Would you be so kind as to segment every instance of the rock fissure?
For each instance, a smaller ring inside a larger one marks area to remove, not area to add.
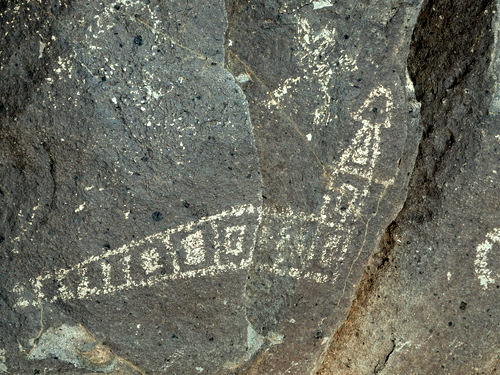
[[[393,340],[391,340],[391,347],[389,351],[385,356],[385,357],[378,362],[373,371],[374,374],[377,374],[381,372],[385,367],[390,357],[394,351],[395,347],[395,341]]]
[[[408,361],[398,355],[393,367],[386,367],[388,361],[377,362],[376,354],[370,355],[369,359],[354,360],[354,355],[348,352],[364,353],[360,341],[370,341],[367,336],[370,324],[383,324],[379,329],[381,335],[405,335],[400,327],[379,320],[386,319],[394,314],[387,306],[375,317],[369,318],[379,306],[381,297],[394,300],[390,289],[405,270],[405,260],[410,257],[401,252],[406,248],[411,248],[426,231],[421,227],[437,221],[435,211],[441,212],[447,185],[454,182],[461,174],[464,166],[471,162],[477,153],[479,126],[483,124],[488,113],[491,85],[488,79],[490,64],[490,52],[492,44],[491,23],[495,7],[495,1],[477,3],[471,10],[468,2],[430,1],[424,3],[414,30],[408,60],[408,69],[414,85],[417,99],[421,104],[421,120],[423,135],[409,185],[408,194],[402,209],[385,232],[378,250],[371,260],[357,291],[356,298],[348,317],[332,340],[329,356],[319,374],[359,374],[371,360],[375,365],[375,373],[400,373]],[[442,371],[445,366],[431,361],[419,368],[426,368],[425,372]],[[405,341],[400,349],[393,339],[389,356],[409,345],[412,340]],[[375,354],[381,351],[381,336],[376,336],[378,341],[372,350]],[[417,249],[417,262],[421,262],[422,257]],[[426,241],[431,246],[432,238]],[[414,354],[422,358],[425,354]]]
[[[0,332],[0,373],[83,373],[102,370],[112,374],[340,374],[345,375],[495,372],[500,342],[496,334],[500,224],[497,207],[499,179],[498,81],[498,18],[493,0],[470,4],[464,0],[382,0],[374,2],[343,0],[240,0],[63,2],[54,0],[44,2],[0,1],[0,118]]]

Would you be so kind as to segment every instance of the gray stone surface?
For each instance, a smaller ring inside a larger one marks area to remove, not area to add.
[[[496,42],[490,27],[495,4],[489,1],[471,8],[469,4],[419,0],[362,2],[328,0],[306,1],[86,1],[0,1],[0,114],[0,373],[225,374],[388,373],[468,373],[493,370],[498,354],[497,250],[500,245],[497,201],[498,129],[496,95]],[[364,350],[363,340],[371,343],[372,350]]]
[[[248,81],[241,83],[249,102],[263,178],[263,214],[247,288],[247,316],[254,330],[267,339],[254,360],[240,368],[241,373],[306,373],[317,366],[335,330],[344,318],[365,263],[385,228],[401,208],[405,198],[407,180],[413,165],[420,136],[418,124],[418,108],[406,70],[406,61],[413,24],[418,13],[418,3],[395,4],[388,1],[374,5],[354,4],[350,2],[269,2],[262,5],[237,2],[229,8],[228,65],[235,76],[248,76]],[[281,339],[276,343],[276,332]]]
[[[426,3],[415,29],[408,66],[416,83],[417,98],[422,102],[422,122],[424,133],[404,208],[386,232],[380,255],[374,260],[366,274],[349,318],[336,336],[320,374],[496,374],[500,369],[500,307],[499,302],[500,272],[500,220],[498,195],[499,191],[500,131],[498,112],[495,102],[498,92],[496,86],[499,67],[497,55],[498,29],[495,18],[495,2],[467,3],[442,1]]]
[[[196,373],[199,367],[210,373],[247,358],[247,326],[244,301],[246,279],[261,208],[261,178],[246,98],[230,73],[224,67],[225,8],[221,2],[199,2],[193,5],[159,2],[77,2],[69,4],[3,4],[3,30],[8,35],[2,42],[2,210],[2,342],[8,370],[13,373],[54,372],[93,370],[69,355],[43,359],[35,354],[48,329],[81,324],[107,347],[148,373]]]

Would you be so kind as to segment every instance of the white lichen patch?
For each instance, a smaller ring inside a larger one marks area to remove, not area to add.
[[[73,326],[63,325],[57,328],[49,327],[41,336],[37,344],[31,351],[28,357],[31,360],[39,360],[57,357],[61,361],[73,364],[75,367],[89,370],[109,372],[115,368],[117,364],[117,359],[109,348],[99,343],[81,326]]]
[[[329,0],[318,0],[313,2],[313,9],[315,10],[320,9],[331,6],[333,5],[331,1]]]
[[[81,211],[85,208],[86,202],[83,203],[78,207],[74,210],[76,214],[77,213]]]
[[[7,373],[8,370],[6,365],[5,364],[6,360],[5,353],[5,349],[0,349],[0,373]]]
[[[499,245],[494,245],[500,243],[500,228],[497,228],[486,234],[486,240],[480,244],[476,248],[476,258],[474,262],[475,270],[476,275],[480,283],[484,290],[488,289],[488,286],[495,283],[495,278],[496,276],[491,269],[488,261],[488,257],[490,252],[494,247],[494,246],[498,248]]]
[[[236,82],[242,84],[240,83],[244,83],[250,81],[250,78],[248,74],[244,73],[242,73],[235,77]]]

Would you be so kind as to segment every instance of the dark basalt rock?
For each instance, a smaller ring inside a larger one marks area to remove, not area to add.
[[[497,43],[494,36],[498,21],[494,18],[495,2],[488,1],[472,4],[464,2],[430,1],[423,6],[413,35],[408,66],[416,87],[417,98],[422,104],[421,117],[424,133],[404,208],[386,233],[380,256],[375,259],[365,277],[348,319],[336,335],[321,374],[357,374],[361,373],[400,374],[493,374],[498,373],[500,338],[498,332],[499,312],[499,276],[500,248],[498,204],[499,127],[496,80],[498,70]]]
[[[242,84],[249,103],[263,179],[263,215],[247,287],[247,315],[252,328],[265,339],[254,359],[239,370],[243,373],[307,373],[316,367],[335,330],[343,320],[365,263],[385,228],[400,209],[404,201],[409,173],[412,169],[419,140],[418,109],[406,70],[406,60],[413,23],[418,11],[418,4],[393,6],[388,2],[374,6],[359,4],[355,7],[348,2],[281,3],[272,1],[253,6],[238,1],[229,8],[228,65],[235,76],[248,79]]]
[[[247,328],[244,299],[246,280],[261,209],[261,178],[246,98],[231,73],[224,68],[223,44],[226,21],[223,3],[200,2],[191,10],[179,5],[156,3],[73,2],[60,5],[12,4],[3,9],[3,32],[8,36],[2,45],[2,100],[5,110],[2,120],[2,236],[2,340],[8,372],[31,373],[34,369],[55,371],[98,370],[85,355],[91,348],[84,348],[91,335],[123,360],[123,366],[133,372],[136,366],[146,373],[184,373],[199,367],[212,372],[246,356]],[[62,337],[57,345],[50,334]]]
[[[496,89],[484,79],[494,42],[489,26],[494,4],[487,1],[469,14],[459,6],[442,14],[462,14],[464,18],[450,23],[450,32],[436,38],[434,21],[446,4],[417,1],[367,3],[343,1],[221,1],[169,2],[155,0],[119,2],[1,2],[0,84],[0,372],[16,374],[38,373],[187,374],[302,374],[332,370],[332,353],[340,353],[335,345],[350,337],[350,328],[363,290],[370,299],[376,287],[363,274],[371,255],[381,249],[383,261],[368,274],[370,280],[384,280],[385,271],[404,243],[409,242],[400,261],[401,277],[383,287],[395,300],[389,305],[369,304],[383,312],[400,305],[409,320],[408,293],[444,289],[442,276],[414,276],[417,268],[427,275],[441,267],[470,286],[470,293],[449,292],[455,311],[477,317],[496,281],[494,248],[498,237],[492,204],[495,184],[490,171],[495,162],[496,122]],[[391,340],[377,340],[384,360],[364,355],[376,373],[401,373],[410,362],[392,361],[404,347],[421,345],[422,336],[406,338],[404,323],[390,329]],[[422,298],[430,307],[413,320],[440,332],[444,329],[430,322],[432,314],[442,310],[441,302]],[[459,36],[471,23],[475,42],[469,47]],[[491,218],[477,231],[468,228],[481,214]],[[464,322],[446,315],[447,330],[458,330]],[[436,259],[422,258],[422,247],[436,249]],[[415,373],[438,370],[411,363]],[[454,257],[453,248],[476,248]],[[468,186],[474,173],[482,184]],[[476,302],[472,295],[480,291],[486,299]],[[493,313],[481,321],[490,329]],[[460,199],[468,214],[454,203]],[[458,55],[450,60],[441,51]],[[436,338],[431,347],[445,345]]]

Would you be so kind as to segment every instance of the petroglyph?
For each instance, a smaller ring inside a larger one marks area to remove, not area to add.
[[[351,144],[344,154],[342,155],[340,163],[336,170],[341,173],[351,173],[372,181],[375,164],[381,152],[380,147],[380,135],[382,127],[388,129],[391,125],[391,111],[393,108],[392,92],[381,86],[373,90],[358,111],[353,114],[353,119],[362,123],[363,126],[357,131]],[[385,108],[379,108],[374,105],[375,100],[382,97],[385,101]],[[380,121],[374,121],[367,115],[381,112]]]
[[[326,224],[319,229],[314,238],[323,241],[321,249],[321,265],[327,267],[334,261],[342,262],[349,246],[353,233],[354,225],[346,225],[351,221],[363,221],[358,213],[363,212],[364,202],[368,196],[371,184],[376,184],[386,186],[393,183],[393,179],[386,181],[381,181],[374,179],[375,165],[380,154],[381,129],[391,127],[391,111],[393,107],[392,93],[381,86],[373,90],[360,108],[351,117],[362,125],[356,133],[351,144],[341,157],[339,164],[334,166],[321,209],[320,218]],[[342,182],[345,176],[364,180],[362,192],[350,182]],[[384,108],[374,108],[374,102],[378,99],[384,101]],[[383,116],[377,117],[377,121],[373,121],[373,114],[378,112]],[[338,250],[332,254],[333,249]]]
[[[315,108],[314,115],[314,126],[327,125],[330,121],[330,112],[331,98],[329,94],[333,72],[331,64],[323,57],[332,51],[335,44],[335,40],[336,30],[326,27],[315,34],[309,22],[306,18],[298,18],[297,37],[296,39],[301,49],[297,54],[303,70],[303,75],[293,78],[287,78],[282,85],[272,92],[271,96],[272,98],[267,105],[268,109],[274,106],[281,106],[286,96],[293,96],[294,93],[298,95],[300,83],[305,84],[312,79],[320,84],[318,99],[322,104]]]
[[[272,208],[267,208],[263,215],[273,224],[263,226],[258,246],[269,249],[275,256],[272,263],[259,264],[256,269],[260,272],[265,272],[297,279],[306,279],[320,283],[334,283],[340,275],[343,268],[342,264],[347,260],[348,251],[362,246],[363,234],[371,217],[377,213],[376,207],[365,207],[367,201],[378,201],[388,186],[394,183],[395,175],[385,176],[375,174],[377,160],[383,151],[381,145],[382,133],[390,128],[392,121],[393,99],[391,91],[380,85],[372,90],[361,106],[352,113],[353,126],[356,130],[349,146],[341,155],[338,162],[328,167],[329,176],[326,182],[326,190],[319,212],[315,214],[308,214],[287,209],[278,212]],[[279,227],[278,231],[269,229]]]
[[[337,165],[333,165],[319,214],[307,214],[286,210],[278,213],[269,209],[263,213],[261,209],[248,204],[172,228],[88,258],[75,265],[46,273],[29,281],[36,297],[54,302],[59,299],[64,301],[111,294],[128,289],[152,286],[165,281],[217,275],[226,272],[248,269],[251,265],[257,230],[263,214],[281,223],[279,232],[271,233],[269,229],[263,228],[263,241],[274,241],[279,256],[272,265],[262,265],[261,271],[319,282],[335,282],[339,274],[331,271],[335,262],[341,264],[351,243],[356,222],[365,222],[362,216],[364,204],[372,184],[385,186],[393,181],[377,181],[373,175],[376,161],[381,152],[380,147],[381,131],[391,126],[390,112],[393,106],[391,92],[381,86],[373,90],[364,103],[352,116],[354,122],[361,125],[357,131],[350,146],[342,155]],[[37,304],[20,297],[15,305],[19,308]],[[385,105],[377,109],[377,122],[373,118],[375,100]],[[354,186],[353,179],[362,179],[363,191]],[[19,284],[16,288],[19,295],[25,290],[25,286]]]
[[[297,278],[306,278],[321,282],[334,282],[339,275],[340,265],[345,261],[348,250],[362,245],[352,241],[365,226],[365,233],[371,216],[377,213],[377,207],[368,208],[364,205],[368,200],[377,202],[389,186],[395,183],[396,168],[388,175],[376,172],[376,163],[382,153],[381,141],[384,137],[383,132],[391,127],[394,102],[392,91],[384,86],[380,85],[373,88],[358,108],[350,109],[352,125],[355,130],[350,143],[335,164],[323,165],[326,188],[321,207],[316,215],[306,215],[302,213],[265,212],[263,216],[272,216],[270,227],[281,226],[279,233],[267,233],[264,227],[258,245],[266,249],[276,245],[276,257],[271,264],[259,264],[259,270]],[[332,88],[335,84],[334,77],[339,71],[357,71],[356,59],[350,57],[342,50],[337,66],[324,56],[330,56],[336,47],[337,30],[329,25],[316,25],[307,16],[296,14],[296,38],[297,49],[294,53],[302,72],[295,76],[286,78],[273,90],[267,90],[271,99],[263,104],[271,111],[276,108],[292,119],[295,109],[295,98],[306,92],[310,95],[314,111],[308,123],[303,124],[304,128],[294,127],[307,144],[316,138],[315,134],[332,125],[337,116],[332,110]],[[318,9],[329,5],[324,1]],[[312,82],[316,90],[311,93]],[[283,215],[283,219],[276,218]]]
[[[260,216],[260,209],[250,205],[243,205],[202,219],[196,222],[190,222],[127,244],[120,247],[86,259],[73,266],[46,273],[29,281],[37,297],[48,299],[52,302],[58,299],[64,300],[81,299],[93,296],[111,294],[127,289],[151,286],[167,280],[185,279],[200,276],[211,276],[221,273],[248,267],[252,258],[253,243]],[[17,302],[16,307],[24,307],[30,304],[27,300],[21,299]],[[15,289],[20,293],[26,289],[19,284]],[[238,225],[227,225],[227,219]],[[211,254],[206,249],[215,249]],[[248,222],[256,222],[250,226]]]

